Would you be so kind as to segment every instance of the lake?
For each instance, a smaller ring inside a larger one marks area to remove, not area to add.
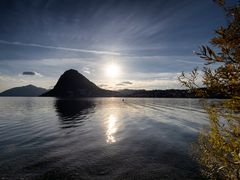
[[[204,126],[208,125],[208,118],[198,99],[175,99],[161,98],[157,99],[145,98],[125,98],[124,101],[120,98],[109,98],[63,99],[39,97],[0,97],[0,179],[121,179],[201,179],[198,164],[191,158],[191,144],[197,141],[198,134]]]

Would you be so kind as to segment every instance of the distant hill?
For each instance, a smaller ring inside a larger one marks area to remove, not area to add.
[[[122,90],[119,90],[120,93],[122,97],[141,97],[160,98],[201,98],[201,97],[196,95],[195,93],[185,89],[175,89],[157,90],[139,90],[126,89]],[[210,95],[206,98],[215,98],[219,99],[224,98],[229,98],[225,96],[220,95],[222,94],[211,93],[209,90],[208,94]]]
[[[43,88],[38,87],[31,85],[26,85],[28,86],[17,87],[9,89],[1,93],[0,92],[0,96],[38,96],[46,92],[47,92],[47,90]]]
[[[84,76],[77,71],[72,69],[70,69],[63,73],[56,84],[53,89],[43,94],[42,96],[62,97],[102,97],[119,96],[120,93],[115,91],[105,90],[100,88],[90,81]]]
[[[195,93],[193,93],[188,90],[173,89],[161,90],[140,90],[124,89],[119,91],[123,96],[130,97],[152,97],[173,98],[194,98],[196,97]]]

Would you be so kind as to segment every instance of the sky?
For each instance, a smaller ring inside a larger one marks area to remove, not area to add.
[[[182,71],[189,72],[196,66],[201,67],[204,62],[192,52],[197,50],[200,45],[207,44],[214,34],[214,30],[221,25],[227,24],[223,10],[211,0],[122,0],[17,0],[0,0],[0,92],[13,87],[31,84],[49,89],[53,87],[62,73],[69,69],[75,69],[99,86],[108,89],[159,89],[182,88],[177,78]],[[106,72],[112,63],[119,73],[113,77]]]

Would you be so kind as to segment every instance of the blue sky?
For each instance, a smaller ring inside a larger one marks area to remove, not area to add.
[[[194,66],[200,66],[204,63],[193,54],[193,50],[198,50],[198,46],[207,43],[214,33],[214,29],[226,23],[223,10],[210,0],[193,1],[189,0],[137,0],[33,0],[14,0],[1,0],[0,6],[0,91],[13,87],[31,84],[47,88],[53,87],[61,74],[66,70],[74,68],[98,85],[108,89],[122,89],[126,88],[137,89],[157,89],[180,88],[177,77],[181,71],[190,72]],[[115,63],[119,68],[119,76],[115,78],[107,77],[104,72],[106,67],[109,63]],[[35,72],[34,75],[22,75],[25,71]]]

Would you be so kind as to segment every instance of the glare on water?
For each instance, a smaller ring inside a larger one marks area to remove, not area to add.
[[[112,113],[108,118],[108,123],[106,135],[107,135],[107,143],[115,143],[116,141],[115,137],[114,136],[115,132],[116,134],[117,128],[116,124],[117,120],[116,115],[115,117]]]

